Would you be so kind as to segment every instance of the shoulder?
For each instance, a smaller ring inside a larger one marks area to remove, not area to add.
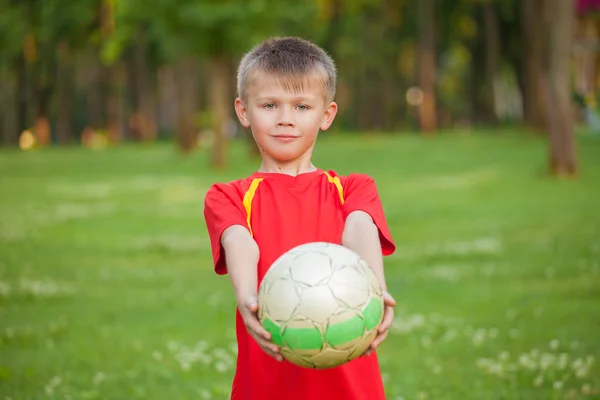
[[[220,201],[227,199],[234,201],[242,201],[244,194],[250,187],[252,183],[252,178],[249,177],[241,179],[234,180],[227,182],[217,182],[212,184],[208,189],[205,196],[205,203],[209,203],[212,201]]]
[[[353,187],[355,186],[359,186],[367,184],[375,184],[374,179],[370,175],[362,173],[351,173],[347,175],[341,175],[333,170],[329,170],[324,172],[332,179],[338,178],[343,187],[349,186]]]

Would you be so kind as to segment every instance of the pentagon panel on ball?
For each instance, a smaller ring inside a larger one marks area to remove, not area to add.
[[[375,337],[383,316],[383,292],[375,273],[361,257],[349,248],[332,243],[314,242],[298,246],[288,251],[275,261],[265,275],[259,289],[259,320],[272,337],[272,342],[280,347],[281,353],[286,360],[301,367],[317,369],[331,368],[347,363],[365,352]]]

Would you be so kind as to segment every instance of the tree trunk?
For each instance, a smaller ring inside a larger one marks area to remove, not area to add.
[[[488,123],[495,124],[498,122],[496,107],[497,90],[500,56],[500,37],[498,16],[495,4],[491,2],[488,2],[483,5],[483,18],[485,29],[485,60],[486,94],[485,99],[486,103],[486,108],[490,113],[487,115]]]
[[[125,73],[123,64],[119,63],[107,68],[107,73],[108,89],[106,97],[107,125],[107,139],[113,143],[121,141],[124,136],[124,132],[126,124],[125,119],[125,102],[124,85]]]
[[[29,100],[29,96],[28,73],[27,62],[24,56],[20,56],[17,61],[17,65],[16,69],[17,75],[17,89],[15,97],[17,113],[16,117],[17,129],[15,143],[17,143],[19,135],[25,130],[28,129],[28,113],[27,115]]]
[[[148,46],[145,27],[141,27],[138,31],[138,35],[134,45],[133,58],[135,73],[134,77],[137,96],[136,97],[137,108],[134,112],[134,124],[136,128],[138,139],[144,141],[150,141],[155,139],[157,135],[155,98],[154,93],[154,79],[152,79],[152,73],[149,67],[148,52]]]
[[[177,112],[177,130],[176,135],[178,147],[181,152],[185,154],[192,152],[196,147],[197,143],[198,129],[196,119],[196,115],[198,108],[198,99],[197,95],[198,89],[198,65],[196,59],[190,56],[185,58],[180,61],[176,68],[177,94],[178,103]]]
[[[227,59],[221,56],[214,56],[210,62],[210,73],[211,79],[209,82],[209,105],[212,111],[213,133],[213,144],[211,161],[213,166],[218,167],[223,167],[227,165],[226,150],[226,145],[228,128],[230,120],[230,111],[231,103],[230,101],[228,80],[229,72]]]
[[[17,107],[18,103],[16,97],[19,94],[14,79],[11,79],[13,75],[0,70],[0,139],[2,145],[11,146],[15,146],[18,142],[18,136],[20,132],[18,128],[17,117]]]
[[[42,71],[44,65],[40,63],[38,71],[38,76],[36,80],[36,92],[37,110],[34,125],[34,132],[39,146],[46,146],[50,144],[52,140],[51,128],[49,120],[49,113],[50,97],[52,93],[52,88],[48,80],[44,79],[45,75]]]
[[[65,42],[59,45],[58,50],[58,61],[57,84],[58,95],[57,126],[57,139],[60,144],[66,144],[72,141],[73,137],[73,120],[72,116],[73,112],[73,77],[72,58],[68,44]]]
[[[549,42],[549,71],[547,84],[549,90],[547,115],[549,123],[549,153],[550,169],[553,174],[567,177],[576,176],[578,172],[574,133],[574,125],[571,100],[572,90],[570,75],[570,65],[575,17],[573,3],[562,0],[550,0],[550,13],[552,24],[548,32]]]
[[[87,89],[86,87],[87,117],[86,126],[90,127],[95,130],[103,129],[105,124],[104,96],[103,92],[106,84],[104,71],[96,52],[97,50],[91,47],[86,55],[86,71],[85,75]]]
[[[157,72],[159,97],[158,98],[158,127],[159,131],[164,131],[173,134],[177,131],[178,111],[178,81],[177,83],[178,72],[176,69],[176,65],[169,64],[160,68]]]
[[[579,94],[583,96],[593,96],[595,92],[595,84],[596,70],[598,59],[596,50],[599,42],[598,35],[598,26],[595,17],[585,16],[579,22],[579,33],[578,38],[579,44],[576,58],[578,67],[577,76],[577,82],[576,89]]]
[[[523,56],[524,78],[523,107],[525,124],[538,133],[546,132],[548,128],[546,109],[546,100],[548,96],[546,92],[547,72],[547,35],[548,31],[546,14],[549,10],[548,0],[529,0],[521,2],[524,58]]]
[[[420,0],[418,4],[419,10],[419,72],[418,77],[420,89],[423,91],[423,100],[419,108],[420,129],[423,134],[428,135],[434,134],[437,128],[436,91],[436,74],[435,23],[435,4],[434,0]]]

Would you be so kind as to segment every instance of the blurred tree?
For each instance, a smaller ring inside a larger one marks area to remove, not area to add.
[[[547,25],[550,21],[544,16],[549,12],[550,0],[530,0],[521,2],[521,9],[523,33],[522,48],[524,73],[523,80],[523,88],[524,120],[529,127],[540,133],[546,132],[548,128],[546,108],[547,95],[546,91],[548,56],[548,45],[547,41],[549,29]],[[564,2],[570,4],[569,0]]]
[[[550,169],[555,175],[568,177],[577,175],[578,171],[577,157],[575,145],[572,106],[572,86],[570,70],[571,56],[575,23],[574,5],[571,1],[557,0],[546,0],[547,6],[548,18],[546,26],[549,30],[548,37],[549,62],[547,80],[548,93],[547,112],[549,127],[549,149]]]
[[[289,1],[261,0],[244,1],[240,0],[217,1],[165,0],[154,1],[151,6],[140,0],[117,0],[117,27],[115,33],[104,48],[108,60],[117,60],[129,48],[133,49],[134,67],[141,114],[149,116],[156,113],[150,111],[154,106],[153,93],[148,91],[149,73],[147,48],[149,37],[157,42],[160,55],[157,67],[171,64],[174,77],[177,106],[177,143],[182,152],[188,152],[195,148],[199,130],[212,131],[212,152],[211,163],[219,168],[226,164],[226,146],[233,124],[232,106],[235,93],[234,88],[235,72],[232,68],[233,60],[262,38],[282,32],[281,27],[287,27],[285,22],[305,21],[306,13],[315,8]],[[206,93],[209,119],[204,118],[211,126],[198,126],[199,104],[198,92]],[[200,81],[206,84],[206,90],[199,90]]]
[[[165,18],[157,1],[151,4],[137,0],[103,0],[103,19],[99,51],[105,72],[104,79],[110,83],[109,110],[110,120],[109,124],[115,135],[119,135],[124,123],[124,89],[127,88],[129,108],[127,125],[134,140],[145,141],[154,140],[157,136],[157,80],[156,69],[160,62],[160,56],[157,49],[165,39],[156,28],[158,22]]]
[[[39,0],[13,1],[4,0],[0,5],[0,36],[3,50],[0,59],[0,69],[4,70],[1,75],[0,81],[13,77],[17,83],[8,89],[4,109],[15,116],[9,126],[2,127],[4,142],[13,144],[16,142],[17,134],[33,125],[39,140],[43,143],[50,140],[51,112],[51,103],[54,93],[58,91],[57,118],[57,138],[65,143],[72,135],[73,69],[73,62],[75,53],[86,46],[93,22],[93,6],[96,0],[84,0],[64,5],[56,2]]]
[[[23,50],[23,43],[27,30],[23,7],[16,7],[16,2],[12,0],[0,0],[0,50],[0,96],[0,139],[4,145],[17,145],[19,133],[27,128],[26,109],[26,96],[23,90],[26,84],[26,65]]]
[[[436,2],[433,0],[421,0],[418,5],[419,9],[419,61],[418,66],[419,70],[419,86],[423,93],[423,99],[419,109],[420,131],[427,135],[434,134],[437,129],[436,85],[436,12]]]
[[[485,58],[485,81],[486,95],[484,99],[486,114],[486,122],[493,124],[497,123],[496,106],[497,89],[499,76],[500,62],[500,37],[498,15],[496,4],[491,0],[483,2],[483,25],[485,29]]]

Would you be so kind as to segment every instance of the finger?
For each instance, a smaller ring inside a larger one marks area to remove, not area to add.
[[[268,355],[272,357],[276,360],[280,362],[282,362],[284,360],[281,354],[275,353],[268,350],[265,350],[265,351]]]
[[[271,334],[267,331],[264,328],[256,318],[252,316],[247,319],[246,326],[249,331],[254,334],[260,337],[265,340],[269,341],[271,338]]]
[[[255,340],[264,351],[268,352],[273,355],[278,355],[279,353],[279,347],[271,342],[262,338],[258,336],[252,335]]]
[[[384,340],[385,340],[388,335],[388,331],[385,331],[377,336],[371,344],[370,349],[372,349],[374,350],[379,347]]]
[[[283,361],[283,356],[280,354],[279,349],[277,346],[270,342],[265,340],[260,337],[256,336],[253,335],[253,338],[262,349],[264,351],[269,355],[279,361]]]
[[[381,324],[378,330],[379,334],[386,331],[390,329],[393,323],[394,317],[393,309],[389,308],[387,308]]]
[[[385,291],[383,294],[384,303],[388,306],[393,307],[397,306],[396,305],[396,302],[389,292]]]

